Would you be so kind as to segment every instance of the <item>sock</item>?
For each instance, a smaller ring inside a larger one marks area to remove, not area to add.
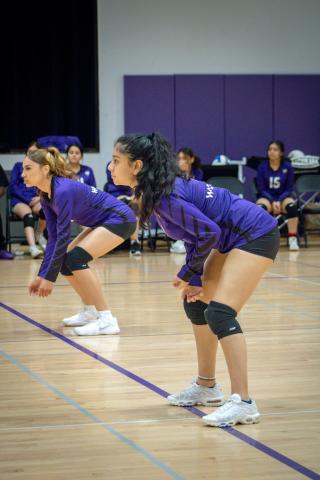
[[[296,233],[288,232],[288,237],[297,237],[297,234]]]
[[[248,400],[243,400],[241,401],[248,404],[252,404],[252,400],[250,399]]]
[[[111,310],[106,310],[102,311],[98,311],[99,315],[100,315],[112,316]]]

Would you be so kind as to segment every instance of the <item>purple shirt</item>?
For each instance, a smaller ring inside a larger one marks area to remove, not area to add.
[[[28,187],[26,186],[22,177],[23,166],[22,162],[17,162],[14,166],[11,173],[10,178],[10,197],[11,207],[13,207],[18,203],[23,203],[29,205],[33,198],[39,196],[36,187]]]
[[[120,224],[130,222],[136,222],[135,216],[132,210],[124,203],[116,199],[107,193],[101,191],[77,181],[61,177],[53,177],[51,186],[52,192],[52,196],[49,200],[47,194],[42,195],[41,202],[47,222],[47,226],[49,237],[44,259],[40,267],[39,276],[53,282],[55,281],[60,271],[70,238],[71,224],[72,220],[81,225],[93,228],[107,224]]]
[[[78,173],[75,174],[75,179],[90,186],[96,187],[96,182],[95,178],[94,173],[91,167],[84,165],[80,165],[80,169]]]
[[[294,170],[290,161],[286,160],[282,161],[279,167],[276,171],[272,169],[268,160],[264,160],[258,167],[256,180],[258,193],[258,196],[266,198],[271,202],[276,201],[281,201],[290,196],[291,198],[294,187]]]
[[[270,214],[260,207],[235,195],[223,188],[218,188],[208,184],[191,179],[177,178],[172,192],[169,197],[162,197],[160,204],[155,209],[156,218],[163,229],[170,238],[184,241],[187,252],[186,263],[177,275],[184,281],[199,285],[199,277],[202,273],[204,263],[212,249],[217,249],[222,254],[258,238],[276,227],[277,222]]]

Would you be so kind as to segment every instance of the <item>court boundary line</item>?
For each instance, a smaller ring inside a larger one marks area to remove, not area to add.
[[[150,461],[154,465],[160,468],[172,477],[178,480],[183,480],[183,477],[175,472],[172,468],[159,460],[145,449],[125,435],[119,432],[108,423],[103,421],[89,410],[81,405],[71,397],[65,393],[60,389],[46,380],[45,378],[38,374],[28,367],[22,362],[2,349],[0,349],[0,355],[31,378],[49,390],[88,418],[89,418],[95,423],[91,424],[101,427],[121,442],[135,451],[141,454],[146,459]]]
[[[113,362],[107,359],[54,330],[34,320],[20,312],[1,302],[0,306],[11,313],[51,335],[52,335],[94,359],[106,365],[121,374],[165,398],[170,394],[156,385]],[[304,466],[257,440],[242,432],[231,427],[225,427],[220,429],[236,438],[253,447],[290,468],[313,480],[320,480],[320,475],[316,472]],[[197,416],[201,417],[207,414],[195,407],[181,407]]]

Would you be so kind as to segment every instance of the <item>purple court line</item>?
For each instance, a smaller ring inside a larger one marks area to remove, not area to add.
[[[31,324],[52,335],[85,354],[97,360],[134,381],[165,398],[169,395],[169,393],[141,377],[105,358],[85,347],[77,343],[71,339],[40,323],[12,308],[0,302],[0,307],[1,307]],[[241,432],[231,427],[226,427],[221,429],[233,436],[283,464],[305,476],[313,480],[320,480],[320,475],[277,451]],[[196,407],[182,407],[200,418],[206,414]]]

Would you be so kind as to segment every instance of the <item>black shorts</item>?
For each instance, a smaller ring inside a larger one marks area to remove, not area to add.
[[[244,245],[236,248],[257,255],[272,259],[273,260],[275,259],[279,249],[280,241],[280,235],[278,227],[274,227],[271,231],[256,239],[251,241]]]
[[[126,240],[135,232],[136,228],[136,222],[124,222],[126,223],[114,224],[103,224],[102,226],[116,235],[120,236],[121,237],[125,240]]]

